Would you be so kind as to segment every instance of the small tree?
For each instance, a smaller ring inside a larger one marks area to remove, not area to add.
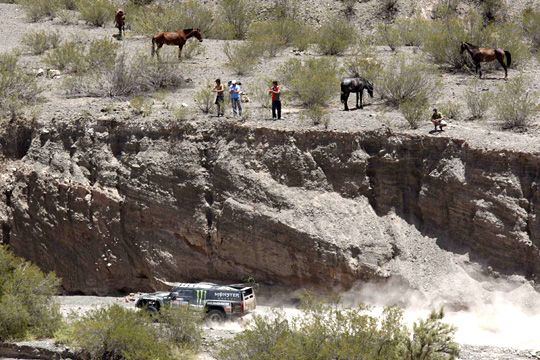
[[[115,8],[113,4],[108,0],[79,0],[78,4],[78,8],[81,14],[81,18],[91,25],[98,27],[104,26],[107,22],[111,20],[111,14],[114,14]]]
[[[22,43],[35,55],[39,55],[50,49],[55,48],[60,44],[59,32],[34,31],[25,34],[22,39]]]
[[[412,129],[417,129],[421,121],[426,120],[429,116],[429,112],[428,105],[425,99],[419,98],[411,98],[413,99],[408,99],[401,103],[399,107],[404,117],[407,121]]]
[[[260,49],[258,44],[250,41],[244,43],[231,45],[229,42],[226,43],[223,50],[228,60],[226,65],[232,69],[237,75],[244,75],[252,71],[257,64],[260,58]]]

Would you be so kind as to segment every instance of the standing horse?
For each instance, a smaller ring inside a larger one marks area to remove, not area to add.
[[[347,102],[350,93],[355,92],[356,94],[356,108],[363,109],[363,92],[365,88],[367,90],[370,97],[373,98],[373,84],[365,79],[358,77],[354,77],[352,78],[343,78],[341,81],[341,101],[344,105],[344,110],[349,111]],[[360,98],[360,104],[358,103]]]
[[[505,80],[508,76],[507,68],[511,66],[511,53],[503,49],[497,48],[482,48],[478,47],[464,41],[461,45],[461,55],[465,50],[469,53],[472,59],[475,64],[475,72],[480,74],[479,75],[482,79],[482,72],[480,64],[482,62],[491,62],[497,60],[504,69],[505,73]],[[506,65],[504,59],[506,56]]]
[[[184,29],[173,32],[160,32],[153,36],[152,41],[152,57],[156,53],[159,59],[159,51],[163,45],[174,45],[179,47],[178,59],[181,59],[181,55],[182,49],[188,39],[192,37],[196,37],[201,43],[203,40],[200,29]]]
[[[115,27],[118,28],[119,32],[117,39],[121,41],[123,33],[125,30],[125,14],[123,10],[122,9],[118,9],[115,16]]]

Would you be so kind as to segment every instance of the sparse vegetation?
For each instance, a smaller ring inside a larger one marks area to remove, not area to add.
[[[427,320],[422,320],[416,323],[411,333],[403,324],[401,309],[387,308],[379,319],[366,313],[365,308],[341,310],[338,306],[322,305],[306,311],[303,316],[288,321],[280,312],[269,318],[256,317],[249,328],[226,343],[224,349],[219,355],[220,360],[232,360],[297,359],[353,359],[398,360],[406,359],[423,360],[454,360],[459,354],[458,345],[453,341],[454,328],[442,322],[443,312],[433,312]]]
[[[114,66],[117,50],[120,45],[107,39],[97,39],[92,41],[86,48],[80,43],[73,41],[69,41],[64,43],[46,54],[44,58],[44,62],[53,68],[70,73],[77,73],[81,74],[90,71],[94,71],[101,72],[110,69]]]
[[[495,115],[504,129],[515,129],[513,128],[525,129],[529,126],[533,115],[537,110],[537,106],[536,102],[538,98],[538,93],[528,90],[530,85],[525,79],[523,74],[510,80],[504,84],[500,85],[498,93],[495,98],[494,104],[495,110]]]
[[[377,33],[379,42],[384,45],[388,46],[392,51],[396,51],[397,48],[402,45],[402,41],[401,36],[399,29],[395,26],[387,24],[380,24],[377,29]]]
[[[23,106],[33,103],[37,100],[38,95],[41,93],[41,89],[38,85],[35,77],[25,73],[24,69],[18,65],[19,58],[17,54],[11,53],[0,54],[0,112],[9,114],[12,119],[16,118],[21,111]]]
[[[247,41],[249,42],[235,44],[233,45],[229,42],[224,45],[224,52],[228,61],[227,62],[227,66],[231,68],[237,75],[244,75],[252,71],[259,61],[260,57],[260,50],[259,45],[251,41]]]
[[[404,117],[407,121],[412,129],[417,129],[420,123],[425,120],[429,118],[429,114],[428,103],[425,99],[419,98],[411,98],[404,101],[400,103],[399,108]]]
[[[462,109],[461,105],[457,102],[450,101],[439,106],[440,112],[449,119],[460,120],[462,119]]]
[[[345,20],[334,18],[322,25],[318,32],[318,35],[315,40],[320,53],[324,55],[342,55],[349,47],[354,46],[358,36],[355,27]]]
[[[317,105],[311,107],[304,111],[304,113],[305,117],[311,121],[313,125],[317,126],[321,124],[324,125],[325,129],[327,129],[330,123],[330,118],[328,117],[327,110],[321,106]]]
[[[373,83],[375,83],[382,69],[382,65],[378,58],[377,58],[375,50],[368,46],[364,46],[355,49],[352,56],[345,61],[344,66],[346,76],[355,76],[357,75]]]
[[[501,22],[505,20],[508,14],[508,8],[506,0],[480,0],[482,13],[485,23],[494,22]]]
[[[416,57],[407,57],[402,55],[398,55],[389,62],[384,68],[380,75],[378,89],[384,99],[392,106],[398,106],[406,101],[413,101],[417,103],[426,103],[437,91],[438,87],[438,83],[434,75],[434,68],[430,65]]]
[[[527,8],[523,13],[523,27],[525,32],[531,43],[533,51],[540,53],[540,8],[536,9],[532,8]]]
[[[249,3],[247,0],[221,0],[219,13],[223,18],[224,23],[220,24],[225,28],[225,31],[231,35],[233,39],[243,39],[246,37],[248,30],[253,18]]]
[[[24,9],[29,20],[33,22],[36,22],[40,20],[54,17],[57,11],[60,7],[60,1],[56,0],[17,0],[17,4],[18,3],[23,6]]]
[[[210,113],[214,108],[214,102],[215,96],[212,90],[212,83],[208,83],[202,86],[195,94],[194,98],[195,102],[200,110],[205,114]]]
[[[472,119],[482,119],[490,107],[491,106],[492,98],[491,94],[488,92],[483,92],[479,87],[479,83],[478,79],[474,79],[469,86],[465,92],[466,104]]]
[[[104,26],[108,22],[112,21],[113,16],[115,12],[115,6],[108,0],[78,0],[77,6],[80,13],[81,18],[89,24],[95,26],[99,27]]]
[[[303,62],[297,59],[292,59],[288,61],[282,66],[278,72],[283,78],[283,83],[286,83],[291,96],[301,102],[305,107],[310,108],[316,106],[325,107],[338,90],[337,71],[335,61],[331,58],[318,58],[307,60]]]
[[[152,113],[153,100],[140,95],[131,99],[130,104],[131,107],[136,115],[141,115],[144,117],[148,116]]]
[[[39,55],[50,49],[55,48],[60,44],[59,32],[35,31],[33,32],[29,32],[24,35],[22,39],[22,43],[30,50],[33,55]]]
[[[61,317],[58,306],[53,301],[53,297],[59,290],[59,281],[53,273],[45,274],[36,266],[14,255],[5,246],[0,246],[0,341],[13,340],[19,340],[31,337],[45,337],[50,336],[57,330],[61,323]]]
[[[185,59],[192,59],[198,56],[204,55],[206,53],[206,49],[202,44],[201,42],[194,40],[189,40],[191,41],[187,41],[182,50],[182,57]]]

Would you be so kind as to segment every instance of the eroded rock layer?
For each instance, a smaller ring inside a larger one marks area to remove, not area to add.
[[[359,280],[378,279],[390,276],[388,264],[401,254],[400,244],[393,239],[392,223],[380,217],[393,211],[426,235],[437,237],[441,246],[456,251],[469,251],[471,259],[508,273],[520,273],[532,278],[540,273],[540,224],[537,216],[540,198],[537,189],[540,168],[539,155],[471,148],[463,141],[439,137],[430,137],[383,132],[345,133],[318,130],[297,132],[253,127],[225,122],[212,125],[194,122],[153,124],[107,120],[81,120],[51,124],[35,130],[15,125],[2,141],[2,201],[0,208],[3,241],[19,254],[58,274],[67,292],[100,294],[156,288],[158,278],[170,281],[220,280],[237,281],[252,277],[258,281],[285,285],[348,286]]]

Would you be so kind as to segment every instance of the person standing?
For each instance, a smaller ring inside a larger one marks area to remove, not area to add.
[[[230,89],[232,107],[233,111],[233,115],[235,115],[242,116],[241,95],[241,88],[239,84],[238,85],[236,80],[233,80]]]
[[[216,98],[215,103],[217,107],[217,117],[224,116],[224,91],[225,89],[223,84],[222,84],[220,79],[219,78],[215,80],[215,84],[216,84],[213,90],[216,94]]]
[[[269,94],[271,94],[272,100],[272,119],[281,119],[281,103],[280,99],[281,87],[278,83],[277,81],[273,81],[272,86],[269,90]]]

